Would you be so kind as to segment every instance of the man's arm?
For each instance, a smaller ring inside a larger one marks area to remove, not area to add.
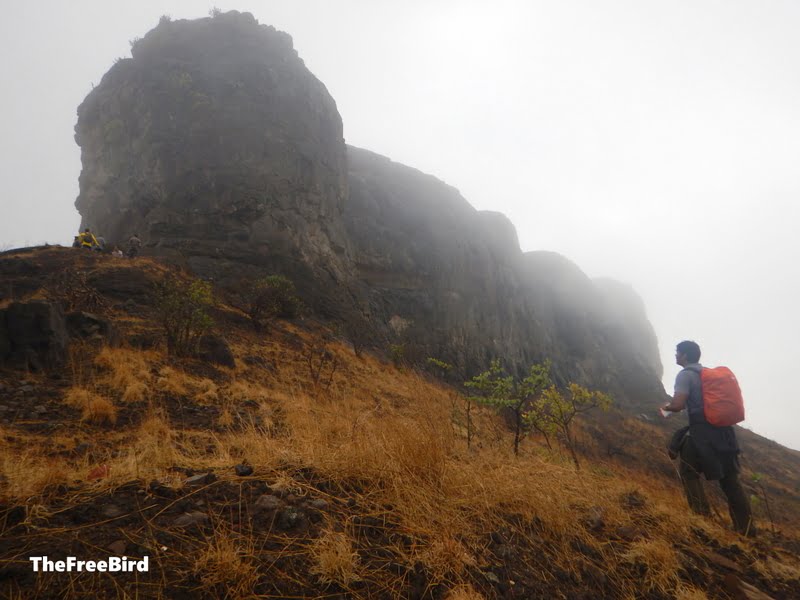
[[[662,407],[663,411],[674,412],[679,412],[685,409],[689,394],[688,392],[678,392],[676,391],[672,400],[672,401]]]

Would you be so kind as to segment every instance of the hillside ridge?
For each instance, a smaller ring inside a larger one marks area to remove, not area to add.
[[[166,354],[154,291],[162,281],[192,281],[192,275],[156,258],[129,260],[77,249],[46,247],[0,253],[1,311],[48,307],[54,324],[62,314],[66,329],[33,323],[30,352],[41,353],[42,363],[0,365],[0,594],[12,597],[196,598],[305,597],[360,598],[645,598],[793,598],[800,582],[797,481],[799,456],[753,435],[745,439],[747,490],[757,496],[763,492],[748,476],[758,469],[774,521],[771,525],[763,502],[755,507],[762,534],[757,540],[739,538],[721,513],[707,520],[688,513],[674,472],[663,451],[664,429],[619,411],[582,419],[575,434],[584,467],[578,472],[559,444],[550,449],[537,435],[526,438],[515,458],[504,421],[487,409],[473,406],[474,438],[468,447],[463,396],[426,374],[364,351],[359,357],[341,333],[310,316],[277,321],[261,332],[220,293],[212,312],[214,334],[233,356],[229,367],[217,357],[177,358]],[[33,573],[28,556],[98,558],[108,556],[149,557],[152,571],[125,578],[99,573]],[[61,352],[50,367],[43,358]],[[725,505],[712,493],[717,512]]]

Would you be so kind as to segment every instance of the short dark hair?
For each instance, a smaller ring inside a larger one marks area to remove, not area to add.
[[[701,352],[699,345],[693,341],[686,340],[677,344],[676,351],[681,354],[684,354],[689,362],[694,363],[700,362]]]

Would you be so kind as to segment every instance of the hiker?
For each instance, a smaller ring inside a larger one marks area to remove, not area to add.
[[[91,230],[87,227],[84,232],[79,234],[78,238],[79,242],[81,248],[86,249],[92,249],[98,247],[98,242],[94,235],[92,234]]]
[[[138,235],[138,233],[134,233],[129,239],[126,253],[128,258],[132,259],[136,257],[139,253],[142,244],[141,240]]]
[[[701,354],[699,345],[692,341],[681,341],[676,348],[676,363],[684,368],[677,374],[673,399],[662,407],[662,411],[675,412],[687,410],[689,425],[675,432],[669,444],[670,458],[679,458],[679,472],[690,509],[695,513],[706,516],[710,516],[710,507],[700,479],[702,473],[707,480],[718,480],[726,498],[734,529],[741,534],[753,537],[756,533],[748,497],[739,480],[740,465],[738,456],[740,451],[733,426],[714,426],[709,423],[704,412],[700,373],[704,368],[699,362]]]
[[[97,236],[96,238],[97,242],[97,246],[94,249],[99,252],[104,252],[105,250],[106,242],[104,237],[102,236]]]

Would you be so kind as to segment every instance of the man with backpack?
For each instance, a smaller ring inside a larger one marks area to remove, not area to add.
[[[79,247],[86,249],[93,249],[98,248],[99,244],[97,240],[89,228],[87,227],[84,232],[79,234],[78,236]]]
[[[679,471],[690,508],[694,513],[709,516],[710,509],[700,478],[701,473],[708,480],[718,480],[726,497],[734,529],[743,535],[754,536],[756,532],[748,497],[739,480],[740,465],[738,456],[740,452],[733,425],[744,418],[741,394],[735,378],[728,368],[706,369],[699,362],[701,354],[699,345],[692,341],[682,341],[676,347],[676,363],[684,368],[676,376],[675,391],[672,401],[662,407],[662,411],[677,412],[687,409],[689,425],[677,431],[673,436],[669,446],[671,458],[679,457],[680,463]]]

